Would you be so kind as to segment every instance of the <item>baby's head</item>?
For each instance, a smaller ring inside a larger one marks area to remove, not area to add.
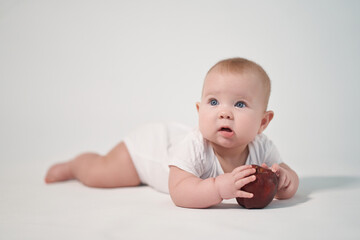
[[[211,73],[223,74],[246,75],[251,75],[254,77],[250,78],[254,81],[258,81],[263,90],[264,104],[264,110],[268,109],[267,108],[271,90],[271,83],[270,79],[265,71],[261,66],[254,62],[244,58],[231,58],[222,60],[217,63],[207,72],[206,77],[204,83],[202,94],[204,94],[204,88],[206,84],[206,80]]]
[[[214,143],[228,147],[247,144],[254,139],[256,135],[262,132],[267,126],[273,117],[273,112],[267,110],[271,87],[270,79],[262,67],[255,63],[246,59],[240,58],[233,58],[223,60],[214,65],[208,72],[205,79],[202,93],[201,102],[196,103],[199,114],[199,128],[205,138]]]

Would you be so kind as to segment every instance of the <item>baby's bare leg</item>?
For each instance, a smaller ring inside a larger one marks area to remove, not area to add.
[[[91,187],[100,187],[104,188],[117,187],[136,186],[140,184],[140,179],[129,154],[125,144],[121,142],[112,149],[107,155],[103,156],[93,153],[85,153],[68,162],[57,164],[50,168],[45,179],[47,183],[62,181],[73,179],[77,179],[84,184]]]

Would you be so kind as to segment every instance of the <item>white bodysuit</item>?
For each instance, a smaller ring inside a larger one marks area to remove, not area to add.
[[[139,175],[141,182],[150,186],[161,192],[169,193],[168,184],[169,165],[172,165],[191,173],[200,178],[204,179],[217,176],[224,173],[216,156],[209,142],[203,138],[198,128],[192,129],[176,123],[168,124],[150,124],[141,127],[127,136],[124,140]],[[245,164],[253,164],[260,165],[265,162],[270,167],[275,163],[281,163],[282,161],[278,151],[273,143],[264,134],[260,134],[248,145],[249,154]]]

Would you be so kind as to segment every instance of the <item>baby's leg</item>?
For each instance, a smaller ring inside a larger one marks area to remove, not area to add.
[[[135,186],[140,185],[140,180],[131,158],[125,144],[121,142],[112,149],[107,155],[103,156],[93,153],[85,153],[68,162],[57,164],[50,168],[46,176],[45,181],[49,183],[73,179],[77,179],[84,184],[91,187],[103,187],[101,188]]]

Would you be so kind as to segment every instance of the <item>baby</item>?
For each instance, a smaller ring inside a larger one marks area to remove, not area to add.
[[[95,153],[85,153],[78,156],[71,161],[54,165],[49,170],[44,181],[48,183],[76,179],[88,186],[105,188],[137,186],[141,184],[146,184],[160,191],[169,193],[175,205],[182,207],[195,208],[206,208],[220,203],[224,199],[229,199],[237,197],[251,198],[254,194],[239,190],[245,185],[255,180],[255,169],[251,168],[251,164],[256,164],[273,170],[279,177],[279,183],[276,198],[281,199],[291,198],[296,192],[299,184],[298,176],[291,168],[282,161],[277,149],[271,141],[263,133],[275,114],[267,109],[271,86],[269,77],[263,69],[257,64],[244,58],[232,58],[223,60],[214,65],[208,72],[203,85],[201,101],[196,103],[199,119],[199,126],[195,129],[190,129],[178,124],[151,124],[141,127],[129,135],[106,155],[102,156]]]

